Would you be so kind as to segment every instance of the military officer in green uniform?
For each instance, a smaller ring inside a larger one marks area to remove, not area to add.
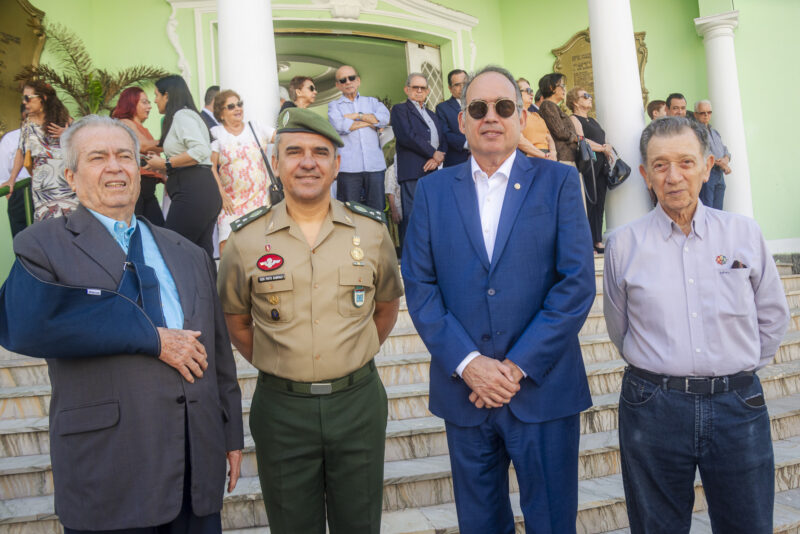
[[[269,209],[263,208],[240,219],[228,241],[220,265],[218,287],[232,342],[260,372],[250,414],[250,427],[255,442],[259,476],[272,534],[325,534],[326,515],[331,534],[379,534],[382,505],[384,447],[388,400],[372,359],[395,324],[402,288],[395,252],[380,212],[359,204],[344,204],[330,197],[330,188],[339,168],[337,149],[344,143],[328,121],[308,110],[292,107],[279,117],[274,164],[285,187],[286,199]]]

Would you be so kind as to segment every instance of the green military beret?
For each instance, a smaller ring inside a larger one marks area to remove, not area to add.
[[[302,132],[315,133],[326,137],[338,147],[343,147],[344,144],[340,136],[330,123],[326,119],[315,113],[307,109],[301,108],[288,108],[279,115],[277,133],[280,134],[290,132]]]

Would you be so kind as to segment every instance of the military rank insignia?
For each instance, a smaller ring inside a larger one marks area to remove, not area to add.
[[[365,294],[366,292],[364,286],[355,286],[353,293],[353,303],[356,308],[359,308],[363,306],[365,302]]]

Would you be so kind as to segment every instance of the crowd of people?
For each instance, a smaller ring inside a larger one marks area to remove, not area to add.
[[[658,202],[652,212],[602,239],[603,169],[616,156],[600,124],[591,116],[592,95],[555,72],[541,77],[537,90],[501,67],[448,73],[451,97],[431,112],[425,104],[430,88],[424,74],[410,73],[404,86],[407,101],[391,106],[359,93],[360,74],[350,65],[335,73],[342,96],[329,105],[327,120],[308,108],[317,94],[311,78],[297,77],[290,85],[290,100],[274,125],[246,119],[244,101],[234,89],[211,88],[198,112],[182,77],[170,76],[155,82],[154,102],[165,119],[158,142],[142,125],[152,106],[141,89],[127,89],[110,118],[91,115],[72,122],[53,92],[33,83],[24,86],[25,120],[9,182],[12,186],[28,150],[33,153],[35,223],[14,238],[16,261],[0,293],[0,344],[12,351],[48,359],[52,388],[50,438],[56,510],[67,534],[159,531],[219,534],[226,463],[228,492],[238,483],[244,445],[242,406],[232,346],[259,371],[249,417],[269,527],[276,534],[331,532],[380,533],[387,399],[374,359],[395,324],[403,292],[412,321],[430,354],[430,412],[444,419],[460,533],[504,534],[515,530],[509,492],[509,464],[513,460],[527,532],[576,533],[580,413],[592,405],[578,334],[596,297],[594,254],[605,253],[603,307],[610,337],[627,364],[620,394],[619,429],[621,469],[632,534],[689,532],[696,470],[700,470],[714,532],[764,534],[772,532],[774,465],[767,408],[756,371],[772,360],[789,323],[789,313],[778,273],[755,221],[713,208],[721,188],[709,176],[729,172],[730,156],[710,123],[711,104],[703,99],[687,119],[685,98],[676,93],[647,111],[655,117],[640,136],[641,174]],[[163,220],[154,214],[152,187],[165,180],[169,208]],[[388,194],[393,220],[401,219],[402,263],[384,215]],[[271,205],[266,189],[273,173],[281,179],[285,198]],[[596,157],[579,169],[578,145],[584,140]],[[387,158],[381,137],[391,125],[396,149]],[[218,275],[212,258],[215,227],[222,251]]]

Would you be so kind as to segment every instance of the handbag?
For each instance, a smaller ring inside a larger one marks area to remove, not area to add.
[[[269,189],[270,206],[274,206],[285,198],[282,184],[279,178],[275,176],[260,143],[259,139],[253,127],[252,123],[248,120],[248,124],[255,139],[260,152],[264,161],[270,182]]]
[[[27,171],[31,176],[33,172],[33,166],[32,153],[30,150],[26,150],[24,156],[23,166]]]
[[[591,176],[593,196],[590,196],[589,187],[585,187],[585,193],[586,201],[593,205],[597,203],[597,191],[595,171],[595,165],[596,157],[594,152],[587,141],[584,137],[579,137],[576,155],[576,166],[582,176],[586,177]]]
[[[617,187],[625,181],[631,173],[631,167],[623,161],[615,149],[613,149],[614,155],[615,157],[613,165],[607,160],[604,168],[604,172],[606,176],[607,184],[608,189],[613,189]]]

